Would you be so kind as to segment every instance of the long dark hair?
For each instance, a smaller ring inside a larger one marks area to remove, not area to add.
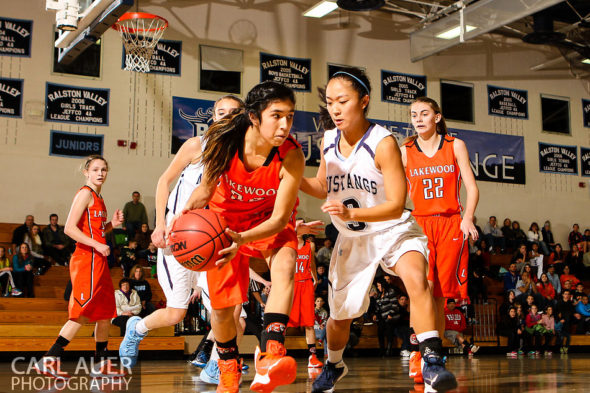
[[[201,160],[205,168],[205,175],[210,180],[217,180],[228,167],[231,160],[238,150],[243,150],[244,137],[248,129],[252,124],[250,120],[250,114],[261,120],[261,113],[273,102],[277,101],[290,100],[294,105],[296,101],[293,90],[281,84],[274,82],[263,82],[252,88],[247,95],[244,109],[233,115],[227,116],[211,125],[204,136],[206,144]]]
[[[436,125],[436,130],[437,134],[444,136],[448,133],[446,122],[443,115],[442,116],[442,111],[438,103],[434,99],[427,97],[423,96],[415,99],[411,104],[412,105],[419,102],[428,104],[435,113],[441,115],[441,119]],[[416,140],[418,136],[417,134],[406,137],[403,143],[411,142]]]
[[[345,80],[351,83],[351,86],[357,93],[360,100],[366,95],[370,96],[371,88],[370,82],[364,71],[355,67],[348,67],[336,72],[329,78],[328,83],[334,79],[340,79]],[[332,120],[326,105],[327,105],[326,94],[326,86],[322,87],[318,87],[318,92],[321,103],[319,107],[320,119],[320,123],[325,131],[336,127]],[[368,104],[364,110],[365,116],[368,111]]]

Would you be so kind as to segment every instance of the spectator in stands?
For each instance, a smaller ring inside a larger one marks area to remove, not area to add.
[[[498,328],[498,333],[500,336],[504,336],[508,338],[508,351],[507,356],[513,357],[517,357],[523,333],[523,328],[517,315],[516,307],[510,306],[505,313],[501,313],[500,322]]]
[[[512,223],[510,219],[509,218],[505,218],[503,225],[501,229],[503,235],[506,243],[506,247],[514,249],[517,245],[515,242],[515,237],[514,232],[512,228]]]
[[[115,290],[115,294],[117,317],[112,319],[111,323],[119,327],[121,336],[125,335],[127,320],[133,316],[139,315],[142,309],[141,301],[137,292],[131,288],[130,279],[124,278],[119,281],[119,289]]]
[[[135,235],[141,227],[142,224],[147,224],[148,222],[146,209],[144,205],[140,202],[141,194],[137,191],[132,192],[132,200],[126,203],[123,210],[124,218],[124,222],[123,229],[127,231],[129,241],[130,240],[135,239]]]
[[[497,226],[496,217],[490,215],[488,223],[484,226],[483,231],[484,236],[490,246],[489,250],[493,255],[497,251],[495,250],[498,246],[503,254],[504,250],[505,252],[506,242],[501,229]]]
[[[476,257],[474,258],[470,258],[470,261],[468,265],[468,287],[469,297],[472,301],[477,302],[480,298],[482,302],[487,303],[488,299],[487,294],[487,288],[485,284],[484,279],[486,273],[485,269],[481,265],[481,251],[478,249],[475,255],[469,257]]]
[[[544,225],[541,231],[542,236],[549,249],[549,252],[554,251],[555,247],[557,244],[554,239],[554,237],[551,229],[551,225],[550,221],[545,221]]]
[[[41,238],[39,226],[35,224],[31,226],[30,231],[25,236],[24,241],[29,247],[31,254],[33,262],[34,272],[35,275],[40,275],[45,273],[49,268],[51,264],[44,254],[44,249]]]
[[[25,234],[29,232],[34,223],[34,215],[27,215],[24,224],[14,229],[12,239],[12,254],[16,255],[19,251],[17,248],[24,242]]]
[[[128,277],[132,267],[137,263],[137,242],[134,240],[130,240],[128,246],[122,248],[121,251],[120,261],[121,267],[124,272],[124,277]]]
[[[326,265],[324,266],[329,266],[333,247],[332,239],[326,238],[323,243],[323,247],[320,248],[317,253],[316,256],[317,261],[318,265],[321,264]]]
[[[552,342],[556,334],[555,329],[555,319],[553,313],[553,308],[551,305],[546,308],[545,312],[542,316],[541,323],[545,330],[543,333],[543,340],[544,338],[543,347],[543,351],[546,356],[550,356],[552,353],[551,347]]]
[[[516,283],[517,299],[516,299],[519,303],[523,304],[528,296],[531,295],[538,304],[543,302],[542,296],[538,293],[537,288],[533,281],[529,272],[524,271],[521,276],[520,280]]]
[[[584,291],[584,286],[581,282],[577,284],[575,288],[575,292],[573,294],[573,298],[576,302],[580,301],[582,296],[586,295],[586,293]]]
[[[515,245],[526,244],[527,238],[527,237],[524,231],[522,230],[518,221],[512,221],[512,227],[515,241]]]
[[[583,247],[579,250],[583,253],[585,253],[590,252],[590,229],[585,229],[583,237],[583,243],[584,247]]]
[[[13,264],[13,274],[16,285],[22,291],[25,296],[30,298],[34,297],[33,274],[33,263],[29,248],[29,247],[26,243],[22,243],[18,248],[18,252],[13,257],[12,266]]]
[[[135,290],[139,296],[142,308],[140,313],[140,317],[144,317],[150,314],[155,311],[155,307],[151,301],[152,297],[151,286],[145,278],[143,268],[138,265],[134,265],[131,271],[133,276],[130,276],[130,280],[131,288]]]
[[[409,304],[409,300],[408,296],[404,294],[400,294],[398,298],[398,303],[399,307],[400,317],[397,323],[394,328],[394,334],[401,340],[400,355],[403,359],[409,359],[411,352],[411,344],[410,340],[411,332],[410,323]]]
[[[141,258],[146,259],[146,255],[148,247],[151,242],[151,238],[152,230],[149,229],[149,225],[146,223],[141,225],[140,231],[136,234],[135,239],[137,243],[138,255]]]
[[[58,224],[58,214],[50,214],[49,219],[50,223],[42,230],[42,237],[45,254],[53,259],[58,265],[67,265],[69,262],[73,248],[71,239],[64,233],[64,228]]]
[[[512,307],[516,308],[517,304],[518,304],[515,300],[516,296],[514,290],[510,290],[505,293],[503,302],[500,306],[499,309],[499,313],[502,317],[502,315],[507,315],[508,313],[509,308]]]
[[[581,300],[576,304],[575,311],[576,311],[574,315],[576,319],[578,319],[576,334],[590,334],[590,305],[588,302],[588,295],[585,294],[581,296]]]
[[[522,267],[520,271],[520,274],[522,278],[522,273],[525,272],[529,273],[530,276],[534,283],[538,282],[537,281],[537,278],[533,271],[532,267],[530,263],[525,263]]]
[[[532,275],[535,277],[535,282],[538,279],[543,271],[544,260],[544,256],[538,252],[539,249],[537,244],[533,243],[529,252],[529,260],[531,267],[534,267],[536,273]]]
[[[515,290],[516,288],[517,283],[520,279],[520,277],[518,273],[517,272],[517,266],[515,262],[511,262],[509,266],[508,272],[504,277],[504,290],[506,293],[511,290]]]
[[[547,276],[553,287],[555,289],[556,295],[560,294],[562,292],[561,283],[559,279],[559,275],[555,272],[555,266],[551,265],[548,266]]]
[[[583,261],[583,253],[579,249],[578,245],[573,245],[572,248],[565,258],[565,264],[570,266],[570,269],[578,276],[583,279],[585,279],[588,277]]]
[[[549,255],[549,251],[547,245],[544,241],[542,233],[540,232],[538,224],[536,222],[532,222],[527,235],[527,239],[530,245],[537,244],[543,255]]]
[[[580,282],[580,280],[570,273],[570,267],[567,265],[565,265],[563,270],[563,274],[561,274],[560,279],[560,281],[562,285],[563,288],[565,281],[570,281],[573,288],[574,287]]]
[[[465,317],[456,307],[455,299],[449,298],[445,309],[445,329],[444,336],[458,348],[462,350],[464,354],[473,354],[477,352],[479,348],[478,346],[471,343],[464,337],[463,333],[466,328],[466,322]]]
[[[328,289],[328,278],[326,266],[318,264],[316,268],[317,274],[316,292],[316,296],[321,296],[325,300],[327,299]]]
[[[481,227],[477,225],[477,217],[474,216],[473,219],[473,224],[476,229],[478,233],[478,239],[475,243],[478,245],[484,237],[483,231],[482,231]]]
[[[525,341],[527,349],[526,350],[530,356],[539,355],[542,347],[542,339],[544,331],[544,328],[542,324],[542,318],[540,314],[538,314],[538,309],[537,305],[533,303],[530,307],[530,309],[526,316],[525,323]]]
[[[555,289],[549,280],[547,273],[542,273],[539,281],[536,285],[539,293],[544,299],[544,304],[553,306],[555,303],[555,295],[556,297]]]
[[[398,321],[400,317],[398,301],[395,292],[382,278],[376,281],[377,292],[375,314],[373,317],[373,321],[378,323],[378,336],[381,356],[391,356],[394,336],[394,326]]]
[[[529,261],[529,256],[527,252],[527,249],[525,244],[520,244],[518,248],[515,252],[511,260],[511,262],[516,264],[516,268],[518,271],[522,270],[523,266]]]
[[[6,255],[6,251],[5,247],[0,247],[0,293],[4,296],[8,296],[9,294],[13,296],[18,296],[23,293],[16,287],[12,274],[13,269],[10,261]],[[9,291],[9,283],[11,289]]]
[[[527,295],[524,302],[521,302],[522,308],[523,308],[523,312],[525,315],[529,313],[532,305],[535,304],[535,299],[533,295],[532,294],[528,294],[530,295]]]
[[[570,335],[571,327],[574,322],[575,307],[571,299],[571,293],[567,290],[563,290],[562,294],[562,298],[558,303],[556,309],[556,314],[558,322],[556,324],[556,329],[558,336],[557,344],[560,346],[560,352],[566,354],[569,348],[571,336]]]
[[[149,267],[151,268],[151,277],[153,278],[157,278],[156,270],[157,268],[157,250],[156,246],[152,243],[150,241],[150,243],[147,250],[145,254],[145,258]]]
[[[314,328],[315,332],[316,340],[322,343],[324,350],[324,358],[328,357],[327,356],[327,352],[326,329],[326,324],[329,316],[328,312],[324,309],[324,303],[323,297],[317,296],[315,300],[315,317]]]
[[[574,244],[579,246],[578,247],[584,252],[585,252],[585,244],[583,235],[579,232],[579,226],[576,222],[576,224],[573,224],[573,227],[571,232],[569,233],[568,238],[568,242],[570,250],[572,249]]]
[[[470,235],[469,240],[474,244],[470,247],[469,266],[477,270],[481,271],[481,274],[485,276],[491,276],[491,256],[488,249],[487,244],[485,239],[481,239],[478,246],[473,240]]]
[[[558,272],[562,272],[563,270],[563,266],[566,259],[566,255],[562,248],[561,244],[557,243],[556,245],[555,243],[554,251],[549,255],[548,264],[551,265],[555,265],[555,267]]]

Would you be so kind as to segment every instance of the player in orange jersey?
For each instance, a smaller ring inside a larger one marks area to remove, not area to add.
[[[94,155],[87,158],[83,167],[83,173],[88,181],[77,193],[72,204],[65,227],[65,233],[78,243],[69,263],[72,288],[69,304],[69,319],[63,326],[55,343],[36,365],[37,372],[56,378],[68,379],[69,375],[60,369],[60,358],[65,348],[85,323],[96,322],[94,335],[96,343],[95,359],[99,362],[92,371],[93,376],[115,377],[125,375],[112,368],[107,356],[108,333],[111,319],[116,317],[116,307],[112,282],[106,257],[110,254],[110,248],[106,243],[105,234],[123,222],[123,213],[117,209],[114,214],[111,222],[107,223],[107,214],[105,205],[100,193],[108,173],[108,164],[103,157]]]
[[[470,234],[475,241],[478,237],[478,233],[473,223],[474,212],[478,203],[479,193],[471,167],[467,149],[464,142],[447,134],[446,124],[438,104],[428,97],[420,97],[411,104],[411,121],[417,135],[412,136],[401,146],[402,159],[405,169],[410,197],[414,205],[413,215],[428,237],[429,259],[428,279],[436,304],[436,326],[442,338],[445,327],[444,307],[446,298],[467,299],[468,239]],[[410,361],[410,376],[420,383],[419,353],[412,353]],[[461,179],[465,185],[467,192],[467,200],[466,207],[461,218],[462,206],[460,200]]]
[[[201,158],[204,168],[203,182],[195,189],[184,210],[202,208],[208,204],[210,209],[221,214],[231,229],[226,232],[234,239],[231,246],[221,251],[217,269],[209,270],[207,274],[211,303],[213,309],[212,326],[218,347],[220,376],[217,392],[238,392],[241,377],[236,340],[236,331],[232,313],[235,305],[246,301],[249,281],[248,262],[250,256],[265,257],[271,271],[272,288],[266,304],[261,346],[265,352],[257,348],[255,354],[256,375],[250,389],[259,392],[270,392],[277,386],[294,382],[297,366],[293,358],[286,356],[284,334],[292,304],[294,268],[297,256],[297,239],[295,231],[295,213],[298,190],[304,170],[304,157],[300,146],[289,134],[293,121],[295,98],[292,90],[278,83],[266,82],[254,87],[247,95],[245,110],[236,115],[226,117],[212,125],[205,135],[206,146]]]

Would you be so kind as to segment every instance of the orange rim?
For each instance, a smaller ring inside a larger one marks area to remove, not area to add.
[[[118,31],[123,31],[132,33],[139,32],[143,32],[150,31],[150,32],[163,30],[168,27],[168,21],[164,18],[157,15],[152,14],[143,12],[127,12],[120,17],[114,24],[112,28]],[[163,21],[165,25],[152,28],[148,29],[142,28],[131,28],[124,26],[119,25],[120,21],[121,22],[133,19],[157,19]]]

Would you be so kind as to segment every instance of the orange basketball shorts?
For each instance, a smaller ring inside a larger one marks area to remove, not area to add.
[[[313,327],[315,321],[314,298],[315,292],[313,282],[313,280],[309,279],[308,280],[296,281],[294,287],[294,291],[293,304],[289,318],[288,327]]]

